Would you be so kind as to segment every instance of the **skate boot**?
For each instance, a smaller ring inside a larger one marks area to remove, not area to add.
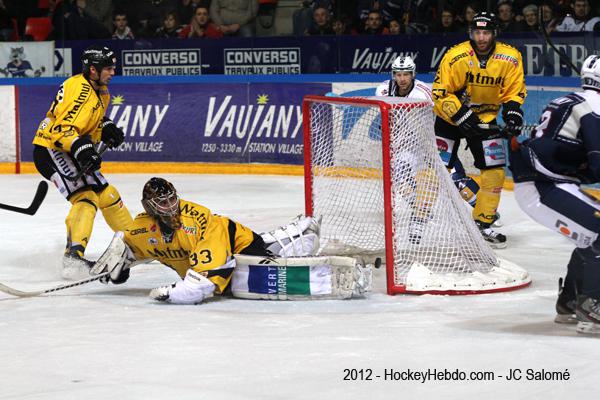
[[[559,278],[559,289],[558,298],[555,307],[557,314],[553,322],[564,324],[576,324],[577,320],[575,312],[576,312],[577,300],[564,292],[563,278]]]
[[[94,262],[88,260],[83,257],[83,246],[72,246],[74,247],[67,248],[63,257],[61,274],[64,280],[76,280],[83,279],[90,276],[90,270],[94,264]]]
[[[499,218],[501,217],[499,213],[497,211],[491,226],[495,228],[499,228],[503,226],[504,225],[501,219]]]
[[[491,224],[476,220],[475,222],[477,225],[484,239],[492,248],[497,249],[502,249],[507,247],[507,240],[506,236],[491,229]]]
[[[583,295],[577,295],[577,301],[576,314],[578,323],[576,329],[578,333],[587,334],[600,334],[600,300]]]

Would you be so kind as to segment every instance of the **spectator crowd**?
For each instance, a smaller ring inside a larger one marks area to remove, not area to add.
[[[0,0],[0,40],[34,40],[28,33],[27,21],[47,20],[49,29],[44,34],[47,40],[113,39],[124,40],[143,38],[220,38],[225,36],[250,37],[257,35],[257,24],[267,27],[273,26],[279,0]],[[305,0],[299,1],[291,19],[293,35],[386,35],[466,32],[475,12],[488,10],[496,13],[501,31],[509,33],[539,31],[541,22],[548,31],[571,32],[600,31],[600,1],[588,0]]]

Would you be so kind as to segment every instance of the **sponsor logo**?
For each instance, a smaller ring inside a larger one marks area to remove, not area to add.
[[[500,77],[488,76],[483,74],[479,72],[475,75],[468,71],[466,74],[466,78],[469,83],[481,85],[486,86],[503,86],[505,78],[504,77]]]
[[[81,90],[78,96],[74,101],[73,108],[68,111],[64,121],[68,122],[72,122],[78,113],[81,107],[85,102],[91,90],[91,86],[86,83],[82,83]]]
[[[254,48],[250,49],[234,48],[234,49],[224,49],[224,73],[227,75],[269,74],[300,74],[300,48]]]
[[[122,50],[122,75],[127,76],[181,75],[201,75],[201,49],[164,49],[162,50]]]
[[[216,97],[210,97],[204,132],[204,138],[219,137],[235,138],[239,143],[232,143],[230,148],[219,149],[220,151],[240,154],[255,153],[303,154],[303,144],[286,143],[285,139],[294,140],[300,132],[302,124],[302,106],[297,104],[281,105],[269,105],[268,95],[262,94],[257,97],[256,104],[244,105],[237,104],[233,100],[233,96],[229,95],[220,100]],[[204,152],[216,152],[218,148],[212,148],[207,144],[206,148],[202,147]],[[260,139],[277,140],[277,143],[267,142],[261,142]]]
[[[518,61],[517,58],[508,55],[502,54],[496,54],[491,58],[498,60],[510,62],[512,64],[516,66],[518,65]]]
[[[419,53],[417,52],[395,52],[390,46],[383,51],[374,51],[369,48],[359,49],[355,49],[352,65],[352,72],[374,72],[389,71],[394,60],[400,56],[409,56],[416,61]]]
[[[153,232],[157,232],[157,228],[158,229],[156,224],[154,224],[150,227],[150,231]]]
[[[197,232],[197,228],[195,227],[191,227],[183,225],[182,226],[181,228],[186,234],[191,235],[195,235]]]
[[[148,239],[148,243],[152,245],[156,245],[158,244],[158,240],[156,238],[152,237],[151,237],[149,238]]]
[[[142,139],[153,138],[159,129],[161,124],[170,108],[170,104],[127,104],[124,96],[119,94],[112,97],[110,107],[106,114],[117,126],[121,128],[127,137],[138,137]],[[127,140],[117,148],[110,151],[131,152],[162,152],[164,143],[163,141],[146,140],[133,142]]]
[[[140,229],[135,229],[130,231],[129,233],[133,236],[145,233],[148,233],[148,230],[145,228],[138,228]]]
[[[148,250],[148,254],[152,257],[159,259],[172,260],[181,260],[189,258],[189,251],[182,248],[177,249],[173,249],[167,246],[166,249],[162,250],[155,248]]]
[[[489,143],[484,147],[484,152],[485,156],[490,158],[492,160],[500,160],[504,161],[505,157],[504,146],[503,148],[502,144],[495,141],[493,141]]]
[[[448,65],[451,67],[454,64],[461,59],[464,58],[468,57],[470,55],[466,52],[464,52],[457,55],[451,59]]]

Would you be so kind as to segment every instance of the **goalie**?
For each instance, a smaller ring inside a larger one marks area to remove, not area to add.
[[[182,280],[167,286],[163,286],[152,290],[149,295],[153,300],[178,304],[197,304],[214,295],[229,293],[234,270],[240,270],[240,281],[236,286],[238,297],[253,298],[288,298],[282,295],[273,297],[274,291],[259,291],[257,287],[274,287],[282,282],[282,278],[276,277],[273,283],[275,272],[287,266],[287,271],[296,267],[289,259],[275,257],[310,256],[317,252],[319,244],[319,221],[310,217],[299,217],[287,226],[268,233],[259,235],[247,227],[228,218],[213,214],[204,206],[180,199],[174,186],[164,179],[155,177],[149,180],[143,188],[142,204],[146,212],[138,215],[127,231],[117,233],[108,249],[98,261],[90,273],[96,274],[110,271],[109,281],[116,284],[124,283],[129,277],[129,268],[137,262],[152,260],[157,260],[177,272]],[[362,288],[357,286],[370,284],[370,277],[357,276],[365,269],[354,264],[341,274],[329,269],[329,279],[318,281],[320,268],[337,262],[336,257],[304,257],[299,264],[304,267],[310,267],[307,275],[291,277],[287,274],[286,288],[282,289],[282,294],[289,288],[299,285],[312,285],[316,282],[321,285],[330,286],[326,291],[334,298],[345,297]],[[248,280],[251,270],[255,270],[254,276]],[[243,265],[237,265],[236,258],[242,261]],[[233,258],[235,253],[244,255]],[[310,270],[317,273],[310,276]],[[246,285],[241,281],[246,278]]]

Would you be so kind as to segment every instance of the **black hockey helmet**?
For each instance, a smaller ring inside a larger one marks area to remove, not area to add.
[[[180,200],[176,190],[172,183],[162,178],[154,177],[144,184],[142,199],[142,205],[147,214],[157,219],[172,229],[179,229],[181,226],[179,204]]]
[[[469,34],[472,35],[473,30],[489,30],[493,32],[494,36],[497,36],[498,30],[498,24],[497,19],[495,14],[487,12],[477,12],[471,22],[469,28]]]
[[[99,73],[103,68],[110,67],[114,67],[116,64],[116,55],[114,51],[105,46],[97,45],[92,45],[84,50],[81,57],[82,67],[82,71],[85,75],[89,75],[90,67],[94,66]]]

